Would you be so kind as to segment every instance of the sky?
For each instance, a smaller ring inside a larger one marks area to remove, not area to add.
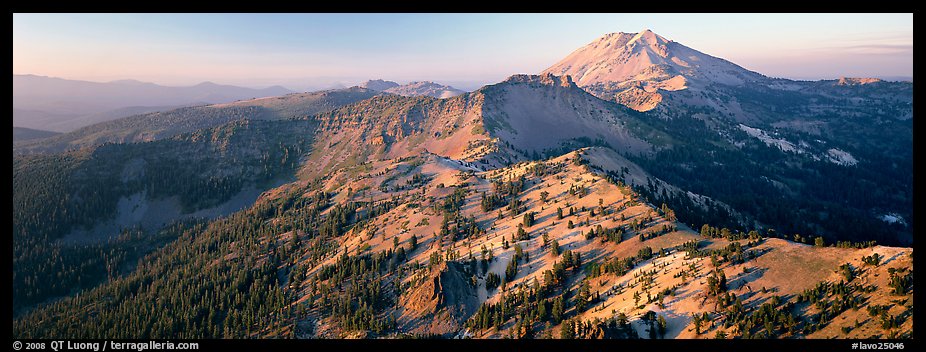
[[[404,83],[425,79],[469,90],[501,81],[515,73],[539,73],[573,51],[607,33],[651,30],[668,39],[772,77],[813,80],[852,77],[908,78],[913,76],[913,14],[629,14],[13,14],[13,73],[96,81],[133,79],[167,85],[193,85],[204,81],[253,87],[280,85],[299,91],[353,85],[369,79],[385,79]]]

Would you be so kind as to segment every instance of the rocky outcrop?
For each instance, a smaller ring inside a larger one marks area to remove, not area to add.
[[[398,87],[399,85],[398,83],[391,81],[387,81],[380,79],[375,80],[369,80],[365,82],[360,84],[360,87],[365,88],[372,90],[379,91],[385,91],[391,88]]]
[[[844,86],[863,85],[875,83],[882,82],[882,80],[877,78],[859,78],[845,77],[841,77],[836,84],[838,86]]]
[[[480,302],[477,296],[476,289],[470,279],[471,275],[465,272],[463,264],[455,262],[445,262],[433,268],[430,277],[425,279],[422,283],[400,298],[400,304],[405,310],[406,315],[415,317],[403,321],[403,325],[413,332],[444,335],[453,333],[461,329],[466,320],[476,311]]]
[[[442,99],[450,98],[459,95],[464,94],[465,92],[450,86],[443,85],[432,82],[425,81],[421,82],[412,82],[408,84],[394,87],[385,90],[385,92],[406,96],[427,96]]]

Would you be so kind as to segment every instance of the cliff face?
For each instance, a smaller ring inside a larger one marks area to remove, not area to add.
[[[320,124],[316,134],[315,148],[321,152],[313,153],[305,170],[318,175],[322,171],[364,162],[377,158],[394,158],[428,152],[455,159],[474,160],[485,154],[473,149],[475,145],[482,145],[489,137],[485,135],[481,115],[484,95],[474,93],[447,99],[439,99],[428,97],[407,97],[394,95],[380,96],[317,116]]]
[[[476,290],[464,270],[463,265],[457,262],[444,262],[432,269],[431,274],[409,292],[399,298],[399,303],[404,309],[403,314],[399,320],[400,329],[410,333],[446,335],[455,333],[461,330],[465,322],[476,310],[480,304]]]
[[[546,74],[537,76],[516,75],[501,83],[481,89],[487,97],[483,115],[488,131],[494,136],[505,142],[518,155],[537,153],[541,155],[558,154],[579,144],[583,147],[593,143],[606,144],[618,150],[637,152],[646,151],[650,146],[628,129],[628,123],[633,119],[626,110],[608,102],[600,100],[577,87],[570,76],[559,76]]]
[[[320,171],[334,168],[346,162],[365,162],[371,158],[397,158],[427,151],[448,158],[472,162],[489,167],[497,167],[536,156],[562,152],[577,145],[586,146],[592,143],[603,143],[620,150],[636,152],[647,151],[650,146],[627,129],[627,113],[617,106],[596,98],[577,86],[570,76],[540,75],[515,75],[504,81],[467,94],[447,99],[420,97],[380,96],[320,115],[315,148],[324,152],[314,154],[312,168]]]

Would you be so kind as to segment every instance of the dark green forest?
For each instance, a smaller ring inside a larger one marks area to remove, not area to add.
[[[14,245],[13,272],[13,308],[17,309],[93,286],[107,277],[106,265],[112,266],[134,256],[137,251],[104,244],[66,245],[56,241],[75,229],[88,228],[99,221],[114,217],[120,199],[143,191],[151,200],[177,196],[184,214],[221,204],[249,185],[260,187],[279,177],[291,177],[298,164],[299,157],[308,151],[313,123],[306,121],[242,121],[159,141],[133,144],[112,144],[62,154],[15,156],[13,179],[13,241]]]
[[[875,211],[899,213],[912,220],[912,159],[910,139],[886,140],[876,149],[841,147],[852,152],[860,161],[857,166],[847,167],[824,161],[813,160],[805,155],[785,153],[748,136],[743,131],[731,130],[727,132],[749,142],[742,148],[734,148],[702,120],[680,115],[667,120],[645,115],[646,123],[673,136],[672,147],[659,149],[654,155],[625,155],[657,178],[686,190],[711,197],[777,231],[785,233],[819,234],[830,240],[866,241],[874,240],[887,245],[906,245],[913,239],[909,237],[910,229],[898,224],[889,224],[879,219]],[[689,210],[684,214],[679,214],[679,219],[690,224],[714,223],[746,230],[751,224],[736,224],[737,220],[724,215],[724,211],[708,211],[698,214],[686,196],[658,193],[650,186],[636,189],[658,204],[664,202],[674,209]],[[912,136],[909,121],[885,121],[886,127],[895,130],[888,134]],[[884,149],[901,150],[905,152],[889,157],[883,157]],[[811,140],[813,136],[795,134],[790,140]],[[860,137],[866,147],[872,144],[871,139]]]

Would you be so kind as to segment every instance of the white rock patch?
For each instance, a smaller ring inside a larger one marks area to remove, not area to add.
[[[751,127],[739,123],[739,128],[751,136],[760,140],[770,146],[774,146],[785,152],[792,152],[800,154],[804,151],[797,147],[792,143],[786,140],[774,138],[770,136],[763,130]]]
[[[857,164],[859,162],[850,153],[834,148],[827,150],[827,160],[834,163],[846,166],[852,166]]]
[[[885,222],[890,223],[897,223],[906,224],[905,220],[899,215],[895,213],[888,213],[890,214],[885,214],[880,216],[879,219],[880,219]]]

